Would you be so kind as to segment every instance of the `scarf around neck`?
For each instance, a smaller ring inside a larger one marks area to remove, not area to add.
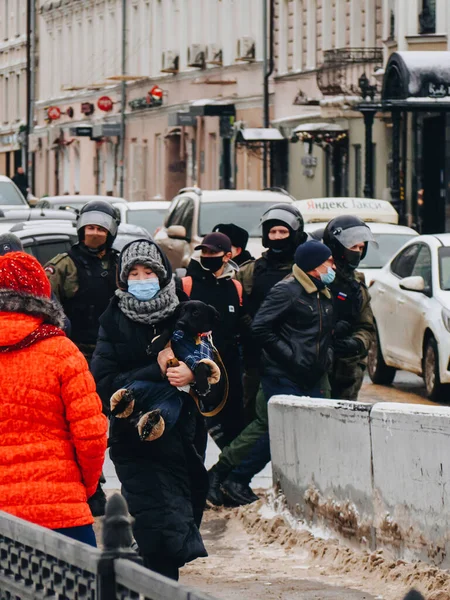
[[[119,300],[118,303],[120,310],[131,320],[135,322],[151,325],[158,323],[173,314],[174,311],[179,302],[176,292],[175,281],[172,279],[166,286],[159,291],[155,297],[147,301],[138,301],[131,293],[118,289],[115,293]]]

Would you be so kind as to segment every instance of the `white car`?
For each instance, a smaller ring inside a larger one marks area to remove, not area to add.
[[[142,227],[146,229],[151,235],[155,235],[163,225],[166,214],[170,205],[170,201],[158,201],[139,201],[126,203],[112,203],[119,210],[121,217],[121,222]]]
[[[0,175],[0,209],[10,209],[29,208],[29,205],[16,185],[10,178]]]
[[[430,399],[440,401],[449,393],[450,372],[450,234],[421,235],[410,240],[378,274],[370,289],[377,334],[369,353],[368,370],[373,383],[389,385],[394,379],[396,370],[400,369],[416,373],[424,378],[427,395]]]

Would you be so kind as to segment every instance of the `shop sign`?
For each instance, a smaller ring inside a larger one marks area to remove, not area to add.
[[[81,113],[87,116],[91,115],[93,114],[95,109],[94,104],[86,102],[81,104]]]
[[[70,135],[74,137],[91,137],[92,135],[92,127],[88,126],[78,126],[80,127],[75,127],[70,129]]]
[[[103,96],[98,99],[97,104],[98,108],[103,111],[106,112],[110,112],[113,108],[113,102],[111,98],[107,96]]]
[[[61,111],[59,107],[55,106],[52,106],[47,109],[47,116],[49,120],[58,120],[61,116]]]

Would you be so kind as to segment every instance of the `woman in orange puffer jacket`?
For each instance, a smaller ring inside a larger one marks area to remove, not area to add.
[[[101,472],[106,448],[107,421],[102,411],[95,384],[83,355],[61,330],[63,315],[61,308],[51,301],[51,287],[43,269],[36,259],[22,252],[12,252],[0,257],[0,510],[1,510],[95,546],[95,538],[92,526],[93,518],[86,500],[95,492]]]

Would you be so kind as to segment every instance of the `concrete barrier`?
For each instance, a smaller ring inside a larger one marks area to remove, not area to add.
[[[269,422],[274,482],[278,483],[293,514],[312,524],[321,523],[346,537],[373,549],[388,548],[399,558],[425,560],[444,567],[450,567],[450,408],[387,403],[372,405],[350,402],[282,396],[271,398],[269,405]]]
[[[385,403],[375,405],[371,412],[371,427],[375,523],[377,543],[380,547],[389,547],[399,558],[411,554],[417,558],[445,566],[450,566],[450,409],[445,407]]]
[[[352,402],[299,398],[292,396],[276,396],[269,401],[269,413],[272,465],[274,482],[279,483],[290,509],[295,515],[312,523],[325,523],[349,538],[355,538],[373,547],[374,542],[372,530],[373,514],[370,435],[369,426],[370,405]]]

